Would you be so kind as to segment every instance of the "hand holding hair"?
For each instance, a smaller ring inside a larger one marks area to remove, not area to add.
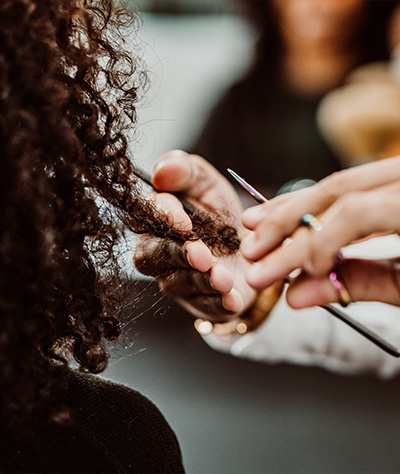
[[[255,291],[248,286],[244,278],[245,269],[250,265],[239,252],[234,255],[221,257],[213,254],[209,248],[200,240],[181,243],[176,241],[156,239],[149,236],[139,236],[135,256],[135,265],[143,273],[157,277],[162,290],[178,299],[192,314],[220,321],[231,320],[254,302]],[[171,220],[179,231],[186,232],[191,230],[191,221],[178,198],[169,192],[179,193],[190,203],[203,209],[215,211],[230,224],[237,228],[240,234],[244,232],[240,220],[242,208],[238,195],[230,183],[211,165],[201,157],[178,151],[172,151],[162,156],[155,166],[152,184],[161,192],[153,193],[157,206],[169,215]]]

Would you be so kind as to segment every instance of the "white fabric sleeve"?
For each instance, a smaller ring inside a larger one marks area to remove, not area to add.
[[[347,325],[323,309],[318,307],[295,310],[288,306],[283,294],[267,320],[254,332],[240,336],[217,336],[212,333],[202,338],[213,348],[240,357],[271,363],[283,362],[296,364],[320,366],[333,371],[344,373],[374,373],[384,378],[389,378],[400,372],[400,359],[388,354]],[[382,303],[370,302],[353,303],[343,310],[395,346],[400,348],[400,308]],[[387,258],[400,255],[400,239],[397,235],[381,237],[350,246],[344,249],[344,254],[349,257]]]

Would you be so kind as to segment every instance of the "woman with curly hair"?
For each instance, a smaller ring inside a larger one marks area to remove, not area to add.
[[[223,251],[234,251],[238,242],[230,229],[204,213],[193,211],[193,226],[190,232],[179,232],[171,226],[168,216],[157,209],[150,199],[142,196],[142,189],[127,151],[127,133],[135,122],[135,106],[147,79],[139,61],[129,56],[123,49],[121,30],[134,27],[136,18],[122,9],[116,9],[110,0],[1,0],[0,5],[0,152],[2,169],[0,174],[1,220],[0,248],[2,269],[0,279],[0,472],[183,472],[181,456],[175,435],[156,407],[137,392],[89,375],[105,370],[108,358],[106,342],[117,340],[120,333],[119,315],[122,279],[118,272],[116,247],[120,236],[125,230],[180,241],[202,238]]]

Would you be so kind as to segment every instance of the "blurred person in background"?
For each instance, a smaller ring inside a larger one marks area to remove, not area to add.
[[[335,152],[343,168],[394,156],[400,155],[400,8],[398,4],[392,14],[388,30],[388,42],[391,53],[389,60],[376,61],[359,66],[350,73],[342,84],[325,95],[320,102],[317,112],[317,122],[322,134]]]
[[[350,72],[361,65],[390,59],[393,46],[388,38],[393,13],[398,1],[332,0],[261,0],[243,3],[260,31],[253,65],[245,76],[228,90],[213,111],[197,141],[191,148],[193,152],[205,157],[223,173],[230,166],[270,197],[289,182],[302,179],[318,180],[345,165],[338,150],[320,129],[321,125],[316,122],[321,99],[329,92],[342,85]]]

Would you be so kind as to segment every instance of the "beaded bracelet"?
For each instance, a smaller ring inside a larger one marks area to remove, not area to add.
[[[202,335],[206,335],[212,333],[220,336],[237,334],[241,335],[256,330],[268,317],[283,292],[284,282],[279,281],[259,292],[254,303],[248,310],[235,320],[223,323],[214,323],[200,318],[196,319],[194,324],[197,331]]]

